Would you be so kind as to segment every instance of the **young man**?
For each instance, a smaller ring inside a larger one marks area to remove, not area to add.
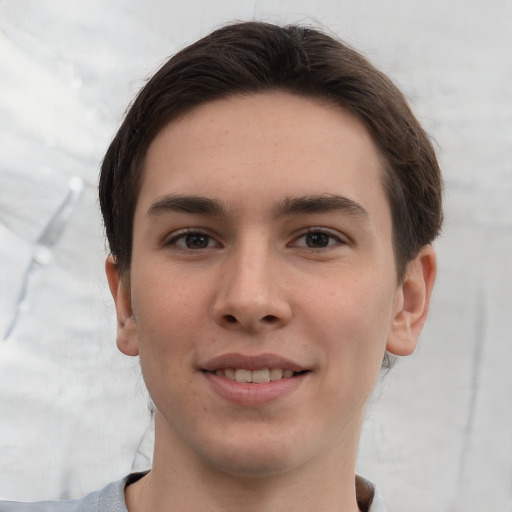
[[[131,476],[81,500],[33,505],[33,510],[156,511],[384,511],[379,491],[355,474],[356,453],[367,400],[383,364],[388,367],[393,356],[411,354],[427,316],[437,263],[431,244],[441,226],[441,179],[433,148],[399,92],[388,79],[351,48],[316,30],[243,22],[220,29],[174,56],[142,89],[105,156],[100,181],[100,200],[111,252],[105,268],[117,311],[117,345],[124,354],[139,356],[143,375],[156,409],[155,451],[151,472]],[[26,505],[0,504],[0,510],[29,510]]]

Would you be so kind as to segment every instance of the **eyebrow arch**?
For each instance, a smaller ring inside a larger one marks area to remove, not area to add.
[[[146,217],[158,216],[164,214],[172,212],[213,216],[222,217],[226,216],[226,210],[220,200],[201,196],[189,195],[174,195],[170,194],[157,199],[150,207],[146,213]]]
[[[355,201],[342,195],[327,194],[321,195],[312,195],[297,197],[292,197],[286,198],[278,203],[275,209],[275,217],[287,216],[295,214],[322,213],[336,211],[357,217],[368,218],[368,212],[362,205]]]

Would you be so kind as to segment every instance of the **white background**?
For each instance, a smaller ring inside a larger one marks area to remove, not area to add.
[[[0,497],[29,500],[78,496],[148,465],[151,451],[150,419],[137,361],[120,356],[115,349],[113,308],[103,277],[104,246],[96,199],[97,174],[101,158],[122,117],[125,107],[147,77],[173,52],[229,20],[254,18],[277,22],[319,22],[362,51],[403,89],[424,126],[436,141],[446,183],[446,219],[443,236],[437,243],[440,265],[431,317],[416,354],[402,361],[377,387],[364,429],[358,471],[380,485],[390,511],[453,512],[512,511],[512,2],[508,0],[346,0],[220,1],[104,0],[98,1],[0,0],[0,340],[12,324],[11,336],[0,342]],[[78,196],[52,244],[43,236],[46,252],[37,251],[36,242],[69,192],[70,179]],[[17,307],[22,289],[26,290],[21,306]]]

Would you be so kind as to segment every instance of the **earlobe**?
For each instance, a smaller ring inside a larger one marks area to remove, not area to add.
[[[393,321],[387,342],[386,349],[394,355],[403,356],[411,354],[416,348],[418,339],[427,318],[430,305],[430,301],[436,275],[437,268],[435,250],[428,244],[422,248],[416,258],[410,261],[407,266],[406,275],[403,282],[397,291]]]
[[[139,354],[137,326],[132,307],[129,287],[120,275],[118,267],[112,255],[106,258],[105,268],[110,290],[116,307],[117,327],[117,345],[119,349],[124,355],[135,356]]]

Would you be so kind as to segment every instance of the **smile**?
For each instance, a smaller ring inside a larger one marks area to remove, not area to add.
[[[284,397],[299,390],[312,374],[311,368],[299,363],[275,354],[268,354],[251,355],[235,353],[226,353],[203,362],[198,369],[206,379],[212,391],[223,400],[245,407],[260,406],[264,404]]]
[[[218,376],[227,378],[227,379],[241,383],[254,383],[258,384],[271,382],[290,378],[299,373],[289,369],[271,368],[272,369],[266,368],[252,370],[229,368],[217,369],[214,373]]]

